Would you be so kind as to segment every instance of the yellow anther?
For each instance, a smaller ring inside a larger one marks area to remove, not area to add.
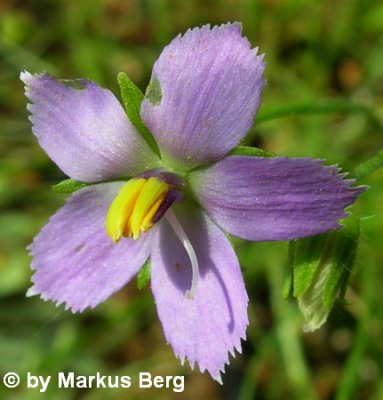
[[[139,179],[133,179],[127,182],[122,188],[114,200],[109,208],[106,219],[106,229],[107,233],[115,243],[118,242],[125,231],[126,222],[129,218],[133,210],[134,205],[146,181],[147,180],[141,178]]]
[[[141,233],[145,232],[152,227],[152,219],[164,200],[171,186],[169,184],[154,177],[148,179],[140,178],[129,180],[122,188],[112,203],[108,211],[106,221],[106,229],[107,233],[114,242],[118,242],[122,236],[131,237],[134,239],[138,239]]]
[[[144,232],[150,229],[153,225],[152,220],[157,211],[164,200],[166,196],[165,192],[163,195],[158,198],[156,202],[152,205],[150,209],[147,213],[141,224],[142,228],[141,228],[143,232]]]

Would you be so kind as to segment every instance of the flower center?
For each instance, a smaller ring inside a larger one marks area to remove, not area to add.
[[[175,188],[175,186],[155,177],[145,178],[142,177],[129,180],[122,188],[111,204],[108,211],[106,219],[106,230],[109,237],[116,243],[120,240],[122,236],[138,239],[142,233],[150,229],[163,215],[177,197],[178,192]]]
[[[175,177],[165,173],[155,176],[147,177],[143,176],[134,178],[128,181],[121,189],[109,207],[106,218],[106,231],[109,237],[116,243],[120,240],[122,236],[131,238],[135,240],[139,238],[141,234],[147,231],[166,214],[166,219],[181,242],[190,258],[192,270],[192,280],[190,290],[186,291],[185,296],[190,299],[194,298],[195,292],[197,287],[199,274],[199,266],[195,251],[185,232],[173,211],[169,207],[176,201],[181,201],[182,199],[179,182]],[[168,180],[173,183],[165,181]]]

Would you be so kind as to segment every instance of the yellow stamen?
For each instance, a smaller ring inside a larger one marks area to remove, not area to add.
[[[156,203],[158,205],[154,211],[155,213],[162,202],[158,202],[159,198],[164,198],[169,188],[168,184],[153,177],[146,181],[135,204],[133,212],[130,217],[129,223],[131,232],[134,240],[139,238],[141,232],[145,232],[143,223],[146,219],[149,212]]]
[[[108,211],[106,219],[106,229],[107,233],[115,243],[119,241],[122,236],[131,237],[134,239],[138,239],[141,233],[145,232],[152,227],[152,219],[164,200],[171,186],[169,184],[154,177],[148,179],[140,178],[129,180],[122,188],[112,203]]]
[[[114,200],[109,208],[106,219],[106,229],[107,233],[115,243],[119,241],[125,230],[126,221],[130,216],[133,210],[134,205],[146,181],[142,179],[133,179],[127,182],[122,188]]]

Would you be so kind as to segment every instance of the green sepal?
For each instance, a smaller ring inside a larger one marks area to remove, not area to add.
[[[258,157],[275,157],[276,155],[274,152],[268,151],[258,148],[247,146],[238,146],[232,150],[228,155],[230,156],[237,155],[249,156]]]
[[[137,278],[137,288],[140,290],[144,289],[149,284],[151,275],[151,267],[150,260],[147,260],[138,273]]]
[[[343,223],[343,227],[337,231],[297,241],[294,246],[293,275],[293,294],[298,300],[299,307],[306,321],[306,328],[310,331],[317,329],[326,321],[333,306],[337,300],[345,302],[344,297],[355,259],[359,238],[359,218],[351,214]]]
[[[343,228],[337,234],[334,241],[334,250],[333,263],[336,264],[336,268],[332,268],[327,280],[323,300],[324,305],[327,309],[331,309],[336,298],[345,303],[345,294],[355,260],[360,234],[360,229],[359,218],[354,215],[350,215],[344,222]]]
[[[298,297],[305,293],[312,283],[317,269],[322,258],[324,249],[329,236],[328,234],[324,234],[302,239],[296,242],[295,251],[293,271],[293,293],[294,297]]]
[[[66,179],[57,184],[52,186],[52,190],[57,193],[62,193],[69,194],[79,190],[85,187],[90,186],[90,184],[78,181],[71,179]]]
[[[306,331],[313,331],[321,327],[326,321],[331,310],[324,306],[323,301],[323,297],[326,283],[326,279],[331,270],[331,263],[326,263],[321,266],[320,271],[312,282],[312,284],[304,294],[298,297],[298,306],[304,317],[306,323],[305,328]]]
[[[144,124],[140,116],[140,112],[141,104],[144,98],[144,96],[140,89],[129,79],[125,73],[120,72],[117,77],[118,83],[120,87],[121,95],[126,112],[129,119],[133,125],[141,134],[151,148],[156,154],[161,155],[157,144],[151,133],[149,131]]]

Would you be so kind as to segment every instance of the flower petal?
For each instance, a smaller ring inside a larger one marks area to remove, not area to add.
[[[322,161],[308,158],[270,158],[239,156],[230,156],[208,168],[196,171],[190,174],[190,183],[197,199],[216,223],[231,234],[250,240],[264,241],[269,240],[289,240],[322,233],[339,227],[338,220],[346,216],[344,208],[352,203],[364,189],[363,187],[350,188],[354,180],[346,180],[335,166],[324,167]]]
[[[140,240],[135,241],[123,238],[117,245],[107,236],[105,228],[105,219],[108,207],[124,183],[118,182],[113,183],[101,184],[85,188],[73,194],[68,201],[50,220],[36,237],[30,247],[30,251],[33,258],[31,267],[35,272],[32,278],[34,285],[29,291],[29,295],[40,294],[44,300],[51,299],[59,304],[65,303],[67,308],[71,308],[73,312],[81,311],[88,307],[93,307],[107,298],[128,282],[145,262],[149,255],[152,233],[143,234]]]
[[[245,338],[245,333],[248,322],[247,311],[248,299],[238,261],[230,243],[218,227],[201,211],[194,212],[184,208],[180,221],[196,252],[200,268],[199,282],[193,299],[186,298],[185,293],[190,287],[192,278],[190,261],[182,244],[164,219],[161,223],[159,233],[151,255],[152,275],[151,282],[159,316],[162,323],[166,339],[183,363],[187,356],[192,368],[197,361],[202,372],[206,369],[214,379],[220,380],[220,375],[229,359],[228,353],[235,354],[235,349],[241,352],[241,338]]]
[[[250,128],[259,105],[264,82],[262,76],[264,69],[263,56],[257,56],[257,49],[252,49],[247,39],[241,36],[241,25],[236,23],[224,25],[210,29],[209,25],[187,31],[184,36],[178,36],[164,49],[154,66],[151,79],[141,109],[141,117],[156,139],[165,159],[170,157],[189,167],[220,159],[239,143]]]
[[[128,119],[121,105],[112,93],[87,80],[69,81],[64,83],[47,74],[33,75],[27,72],[22,72],[20,77],[26,86],[26,95],[31,102],[28,107],[33,125],[33,132],[36,136],[41,146],[62,171],[72,178],[86,182],[96,182],[133,175],[147,168],[153,168],[157,165],[158,159]]]

